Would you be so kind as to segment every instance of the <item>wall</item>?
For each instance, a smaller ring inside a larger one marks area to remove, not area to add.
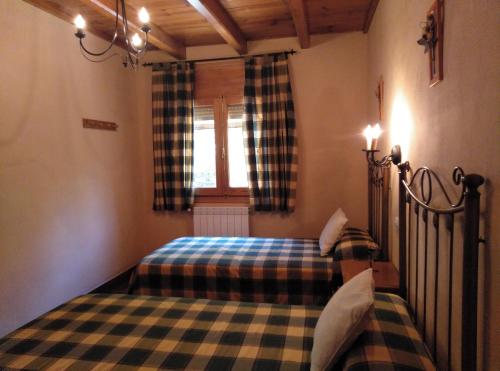
[[[444,80],[434,87],[428,88],[428,57],[416,42],[421,33],[419,26],[431,4],[432,0],[385,0],[380,2],[368,36],[369,84],[368,91],[374,90],[381,74],[385,79],[384,125],[387,150],[391,144],[402,144],[404,160],[409,160],[413,168],[428,165],[447,177],[446,185],[450,186],[452,166],[459,165],[467,172],[475,172],[487,177],[487,182],[481,191],[483,195],[483,210],[482,231],[488,243],[481,247],[480,262],[480,345],[479,362],[484,370],[497,368],[500,363],[500,356],[493,345],[500,336],[500,277],[498,268],[500,264],[500,192],[500,176],[498,164],[500,157],[499,137],[500,99],[498,87],[500,86],[498,29],[500,8],[497,0],[445,0],[444,71]],[[377,100],[370,95],[369,107],[370,117],[377,117]],[[392,217],[396,216],[397,199],[393,198],[394,207]],[[393,259],[397,263],[397,249],[393,248]],[[454,351],[455,362],[459,353]],[[397,230],[393,228],[393,239]]]
[[[361,33],[351,33],[313,37],[311,48],[290,57],[290,64],[296,113],[299,156],[297,207],[295,212],[288,216],[258,213],[251,217],[251,234],[255,236],[273,236],[318,237],[326,221],[338,207],[344,208],[353,225],[363,226],[367,225],[366,202],[366,164],[362,152],[363,140],[360,134],[366,125],[367,55],[367,36]],[[151,71],[145,70],[139,80],[141,94],[139,100],[141,107],[141,141],[143,197],[141,215],[145,252],[150,251],[178,236],[192,234],[192,216],[188,214],[160,214],[152,212],[152,164],[150,87]],[[254,54],[283,50],[291,48],[300,49],[295,38],[251,42],[249,46],[249,53]],[[197,59],[236,55],[229,47],[221,45],[214,47],[200,47],[188,48],[188,59]],[[157,61],[168,60],[165,55],[151,53],[150,58]]]
[[[141,250],[134,247],[137,235],[135,197],[137,186],[136,107],[133,92],[135,81],[134,74],[123,69],[118,58],[103,64],[88,63],[80,54],[72,26],[20,0],[2,0],[0,4],[0,22],[4,27],[0,41],[0,160],[0,331],[1,336],[70,298],[89,291],[133,264],[141,256]],[[117,122],[120,126],[117,132],[82,129],[82,116]],[[103,47],[103,42],[90,35],[85,40],[93,47]]]

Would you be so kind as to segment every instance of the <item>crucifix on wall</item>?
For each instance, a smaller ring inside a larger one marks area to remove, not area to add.
[[[378,109],[379,113],[378,122],[382,122],[383,107],[384,89],[384,84],[383,77],[381,76],[377,85],[376,92],[375,90],[375,95],[378,101]]]

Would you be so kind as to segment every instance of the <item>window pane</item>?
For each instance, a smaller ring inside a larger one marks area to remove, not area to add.
[[[248,188],[246,161],[244,149],[243,128],[243,105],[228,105],[228,152],[229,168],[229,186],[232,188]]]
[[[194,114],[194,188],[216,188],[216,173],[215,130],[214,111],[213,107],[195,107]]]

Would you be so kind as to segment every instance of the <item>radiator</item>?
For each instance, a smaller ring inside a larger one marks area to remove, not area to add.
[[[249,237],[249,226],[248,207],[201,207],[196,206],[193,211],[194,217],[194,236],[234,236]]]

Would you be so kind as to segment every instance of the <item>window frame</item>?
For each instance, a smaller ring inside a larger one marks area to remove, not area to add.
[[[214,99],[210,98],[195,99],[194,107],[212,106],[214,113],[215,147],[216,173],[216,188],[195,188],[195,202],[242,202],[249,203],[249,195],[248,188],[233,188],[229,186],[229,167],[228,144],[228,105],[243,105],[243,96],[221,96]]]

